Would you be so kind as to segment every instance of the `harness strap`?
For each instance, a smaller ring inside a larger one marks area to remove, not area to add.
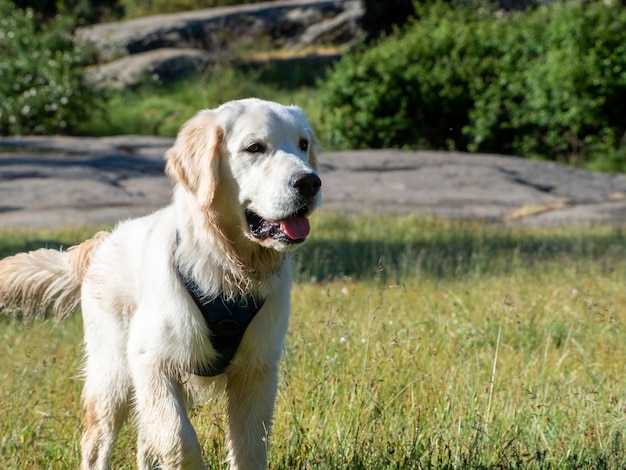
[[[247,328],[262,307],[264,302],[257,303],[252,296],[247,296],[236,299],[228,299],[221,295],[211,300],[206,301],[202,292],[194,280],[184,274],[176,263],[175,270],[195,304],[201,312],[209,330],[209,341],[218,354],[215,359],[191,369],[190,372],[197,376],[212,377],[224,373],[235,354]],[[178,246],[179,237],[177,232],[177,244]]]

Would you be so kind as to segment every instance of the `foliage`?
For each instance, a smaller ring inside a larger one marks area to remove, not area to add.
[[[567,156],[570,162],[575,163],[599,156],[620,161],[603,163],[626,169],[626,56],[626,9],[620,6],[607,6],[603,3],[591,4],[570,2],[541,8],[531,15],[514,14],[501,25],[498,34],[506,45],[500,53],[491,81],[480,83],[475,95],[477,97],[466,132],[471,138],[470,150],[498,151],[508,140],[512,152],[533,157],[544,156],[554,160]]]
[[[0,135],[17,134],[48,134],[72,131],[80,123],[95,112],[98,102],[95,94],[82,84],[82,66],[86,57],[72,42],[70,35],[74,22],[68,17],[61,17],[49,22],[39,21],[31,9],[20,10],[7,0],[0,0]]]
[[[398,32],[382,40],[376,45],[345,57],[325,81],[323,102],[334,112],[328,113],[325,127],[331,132],[328,139],[345,147],[411,147],[430,146],[435,148],[462,147],[455,142],[463,137],[460,131],[467,121],[467,109],[472,104],[467,92],[467,85],[473,73],[480,73],[482,58],[488,56],[488,51],[481,50],[475,26],[485,14],[475,9],[464,8],[454,9],[437,3],[402,33]]]
[[[250,3],[258,3],[269,0],[120,0],[121,5],[124,7],[126,17],[130,18],[144,16],[206,8],[229,6]]]
[[[361,18],[361,25],[368,39],[374,39],[378,37],[382,34],[389,34],[394,28],[404,25],[415,12],[413,4],[413,0],[388,0],[384,1],[376,0],[363,0],[364,12]]]
[[[82,24],[89,24],[107,21],[116,21],[124,17],[130,18],[206,8],[253,3],[267,0],[137,0],[14,0],[15,5],[22,9],[32,9],[38,17],[50,19],[58,15],[74,14]]]
[[[367,217],[322,213],[312,218],[312,237],[298,258],[298,282],[293,290],[291,323],[282,365],[270,458],[271,468],[360,469],[475,468],[624,468],[625,464],[626,398],[622,359],[625,355],[626,295],[623,287],[626,253],[623,229],[607,227],[543,229],[512,228],[461,221],[442,221],[412,217]],[[36,321],[26,326],[13,319],[1,318],[0,409],[0,468],[78,468],[81,413],[80,405],[81,323],[78,314],[61,323]],[[211,396],[199,398],[191,416],[210,468],[225,468],[225,401]],[[42,245],[47,240],[78,241],[86,235],[85,230],[35,233],[0,231],[0,253]],[[113,468],[135,468],[136,432],[127,424],[114,453]]]
[[[16,7],[23,10],[32,9],[38,18],[48,20],[54,18],[58,15],[74,15],[81,24],[88,24],[109,21],[114,21],[120,19],[123,12],[118,0],[12,0]]]
[[[440,3],[418,7],[419,19],[369,48],[359,50],[343,59],[324,83],[323,104],[334,112],[327,115],[325,126],[330,140],[343,147],[422,147],[507,153],[579,163],[600,162],[608,169],[626,169],[626,20],[626,9],[617,4],[564,2],[527,11],[499,15],[490,9],[474,5],[453,7]]]

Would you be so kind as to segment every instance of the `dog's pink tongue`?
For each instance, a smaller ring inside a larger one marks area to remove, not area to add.
[[[281,230],[287,234],[291,239],[296,240],[302,239],[306,238],[309,234],[310,230],[310,226],[309,221],[306,217],[302,216],[300,217],[294,217],[282,220],[281,223]]]

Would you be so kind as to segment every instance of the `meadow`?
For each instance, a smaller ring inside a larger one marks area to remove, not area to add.
[[[406,216],[349,216],[324,212],[312,220],[312,238],[299,255],[290,329],[282,366],[270,460],[273,469],[552,468],[624,468],[626,464],[626,381],[624,376],[626,312],[626,248],[623,229],[608,227],[541,229],[508,228],[467,221],[445,221]],[[0,408],[0,469],[62,469],[78,467],[81,420],[80,398],[81,322],[79,313],[62,322],[36,320],[27,325],[14,318],[1,317]],[[208,396],[199,400],[191,413],[210,468],[225,468],[224,433],[225,423],[223,398]],[[67,245],[91,234],[96,228],[69,229],[32,232],[8,230],[0,231],[0,255],[43,246]],[[114,468],[134,468],[135,433],[131,425],[125,426],[115,452]]]

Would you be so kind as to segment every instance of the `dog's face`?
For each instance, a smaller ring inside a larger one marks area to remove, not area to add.
[[[236,223],[248,239],[261,245],[281,251],[292,249],[306,240],[309,233],[308,215],[319,206],[321,198],[321,182],[315,170],[317,141],[301,108],[253,99],[228,102],[217,109],[202,111],[183,126],[174,146],[168,153],[167,171],[195,196],[204,211],[219,211],[220,218]]]

